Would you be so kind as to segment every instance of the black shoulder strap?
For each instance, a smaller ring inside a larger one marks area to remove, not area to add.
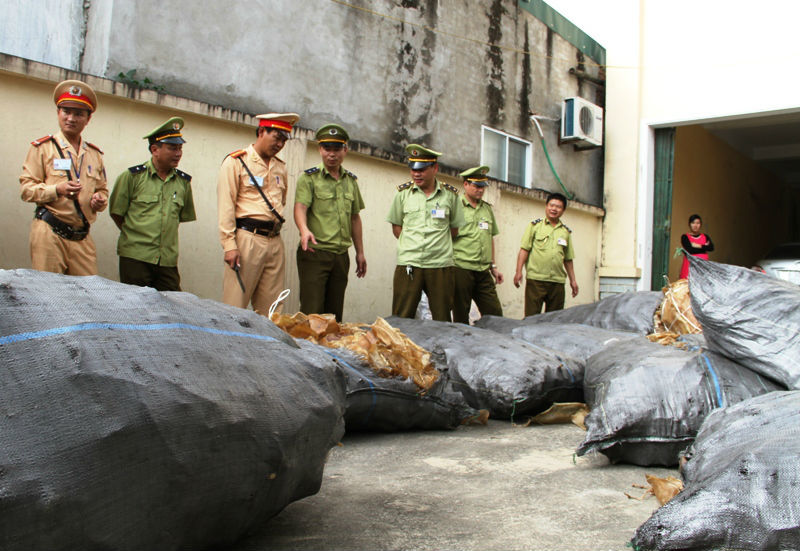
[[[281,224],[285,223],[285,219],[275,209],[269,200],[264,193],[262,189],[258,184],[254,176],[242,157],[241,155],[237,157],[248,174],[250,178],[252,183],[256,188],[266,203],[271,212],[274,214]]]
[[[83,224],[82,232],[83,231],[89,232],[89,226],[90,226],[80,206],[79,201],[77,196],[73,197],[73,202],[77,212]],[[65,159],[63,152],[58,142],[54,136],[49,136],[55,146],[58,152],[61,159]],[[73,180],[72,179],[71,169],[64,169],[67,175],[69,181]]]

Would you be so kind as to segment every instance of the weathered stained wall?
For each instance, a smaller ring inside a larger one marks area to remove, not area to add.
[[[81,0],[4,0],[0,14],[0,52],[75,70],[79,69],[84,43],[84,34],[86,30],[84,4]]]
[[[603,105],[603,89],[569,75],[569,68],[580,67],[597,76],[599,68],[535,17],[517,6],[517,0],[348,0],[254,0],[244,3],[166,3],[154,0],[92,0],[72,24],[72,41],[84,41],[82,25],[88,29],[78,65],[60,65],[109,78],[136,68],[138,78],[148,77],[170,93],[249,113],[296,110],[301,116],[301,127],[312,129],[330,121],[346,125],[355,139],[398,154],[408,142],[418,141],[444,152],[442,163],[462,169],[480,163],[482,123],[532,143],[532,188],[559,190],[528,116],[529,110],[559,119],[562,98],[579,95]],[[578,151],[571,145],[558,145],[558,122],[542,123],[552,160],[567,188],[585,203],[602,206],[602,150]],[[64,4],[84,6],[79,0]]]
[[[57,130],[56,110],[52,102],[52,89],[58,81],[68,78],[85,78],[98,92],[99,108],[84,132],[84,138],[101,146],[111,185],[121,172],[148,159],[146,141],[141,137],[172,115],[186,119],[184,155],[179,168],[191,174],[198,221],[180,225],[180,268],[183,289],[203,297],[220,300],[224,267],[216,220],[216,176],[224,155],[254,141],[254,121],[246,115],[173,96],[133,90],[112,81],[64,71],[57,68],[0,54],[0,119],[15,131],[0,134],[0,146],[6,162],[0,164],[0,209],[0,269],[30,268],[28,237],[34,206],[20,200],[18,178],[30,141]],[[373,322],[376,315],[387,316],[391,310],[391,285],[396,256],[396,243],[386,217],[396,186],[408,180],[409,174],[401,156],[355,143],[344,164],[357,175],[367,208],[362,213],[368,273],[364,280],[351,275],[345,306],[346,321]],[[520,239],[528,221],[542,216],[544,194],[493,181],[485,197],[493,204],[501,232],[497,239],[497,263],[508,280],[497,289],[507,317],[522,317],[523,289],[516,289],[512,282]],[[572,202],[563,219],[573,230],[576,254],[575,269],[582,292],[576,299],[567,298],[567,305],[590,302],[596,299],[596,282],[602,209]],[[286,246],[287,277],[284,285],[292,291],[286,305],[286,311],[298,310],[295,252],[299,238],[291,215],[295,180],[303,170],[320,162],[312,131],[297,129],[280,155],[287,163],[290,185],[283,236]],[[91,229],[97,247],[100,276],[118,280],[117,229],[105,211]],[[442,173],[442,180],[461,187],[457,179]]]

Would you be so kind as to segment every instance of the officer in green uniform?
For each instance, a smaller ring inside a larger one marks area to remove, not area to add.
[[[362,223],[359,212],[365,207],[355,175],[341,166],[347,152],[348,134],[344,128],[335,124],[328,124],[318,129],[316,133],[322,163],[305,171],[297,181],[295,198],[294,219],[300,233],[300,243],[296,254],[300,288],[300,310],[305,313],[333,313],[341,323],[350,262],[348,251],[351,242],[355,247],[356,275],[360,278],[365,276],[367,268],[362,239]]]
[[[489,315],[502,316],[502,309],[495,287],[495,281],[500,285],[503,281],[503,275],[497,268],[495,261],[494,237],[499,231],[491,205],[481,199],[488,184],[489,166],[477,166],[464,171],[460,175],[464,181],[464,195],[460,198],[464,211],[465,224],[461,227],[453,245],[455,266],[454,271],[455,280],[453,310],[453,321],[468,324],[471,303],[474,299],[481,316]]]
[[[567,206],[567,198],[559,193],[552,193],[546,198],[545,218],[535,220],[527,226],[518,256],[514,284],[518,288],[522,280],[522,270],[524,265],[526,274],[525,307],[525,316],[540,314],[543,302],[546,312],[563,309],[565,300],[564,283],[568,275],[573,297],[577,296],[579,288],[574,273],[573,262],[574,254],[571,237],[571,230],[561,222],[560,218]]]
[[[391,205],[387,219],[398,242],[397,255],[397,266],[394,274],[392,315],[414,319],[422,291],[427,294],[432,318],[439,321],[449,321],[452,304],[454,279],[453,272],[453,241],[464,222],[463,207],[455,187],[436,181],[440,153],[416,144],[409,144],[406,149],[412,181],[400,185]]]
[[[183,119],[174,116],[143,137],[148,143],[151,159],[143,164],[131,167],[117,177],[110,199],[110,215],[120,230],[117,251],[119,258],[120,282],[129,284],[153,287],[160,291],[180,291],[180,278],[177,267],[178,257],[178,227],[180,222],[192,221],[196,219],[191,186],[191,176],[177,169],[182,155],[182,144],[186,142],[182,137]]]

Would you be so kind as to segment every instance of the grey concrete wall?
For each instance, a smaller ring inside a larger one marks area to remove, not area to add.
[[[346,125],[354,139],[399,154],[407,143],[417,141],[444,152],[442,163],[460,169],[480,163],[482,124],[532,142],[533,187],[553,191],[561,189],[550,170],[539,139],[527,116],[529,110],[558,119],[563,98],[578,95],[603,105],[603,89],[568,74],[571,67],[580,67],[597,76],[600,68],[512,0],[302,0],[255,0],[231,3],[148,0],[14,1],[11,10],[21,22],[36,21],[59,29],[59,33],[45,32],[62,57],[51,54],[34,57],[23,46],[10,53],[109,78],[136,68],[138,78],[148,77],[172,94],[253,114],[269,111],[297,111],[301,116],[300,126],[311,129],[331,121]],[[584,203],[602,205],[602,150],[578,151],[571,145],[558,145],[558,122],[542,123],[550,156],[565,185]],[[41,45],[28,38],[27,48],[35,52]],[[11,40],[3,37],[0,48],[3,52]]]
[[[168,4],[158,0],[115,1],[110,25],[115,30],[109,45],[105,77],[134,68],[175,94],[252,113],[267,111],[295,111],[301,114],[301,126],[312,129],[331,121],[346,125],[354,138],[393,152],[402,152],[405,145],[416,140],[444,152],[443,162],[456,167],[475,166],[480,160],[481,123],[534,142],[534,187],[558,189],[528,118],[528,109],[558,118],[562,98],[580,94],[597,102],[596,90],[568,74],[569,67],[578,65],[579,51],[526,12],[519,10],[515,0],[470,1],[466,0],[354,0],[350,6],[328,0],[258,0],[236,3]],[[602,155],[599,150],[578,152],[570,145],[558,146],[558,124],[545,122],[546,138],[555,164],[565,182],[585,203],[601,204]]]
[[[84,46],[83,36],[86,27],[84,19],[84,4],[82,0],[3,0],[0,12],[0,52],[70,69],[78,70]]]

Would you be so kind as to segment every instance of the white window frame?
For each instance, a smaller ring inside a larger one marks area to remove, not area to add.
[[[532,189],[532,142],[485,125],[481,125],[481,164],[488,164],[484,157],[484,139],[487,131],[501,136],[505,139],[506,145],[506,156],[501,175],[497,175],[497,167],[490,167],[492,176],[509,183],[512,185],[518,185],[523,188]],[[510,138],[525,145],[526,152],[525,157],[525,172],[523,176],[523,185],[508,182],[508,142]]]

